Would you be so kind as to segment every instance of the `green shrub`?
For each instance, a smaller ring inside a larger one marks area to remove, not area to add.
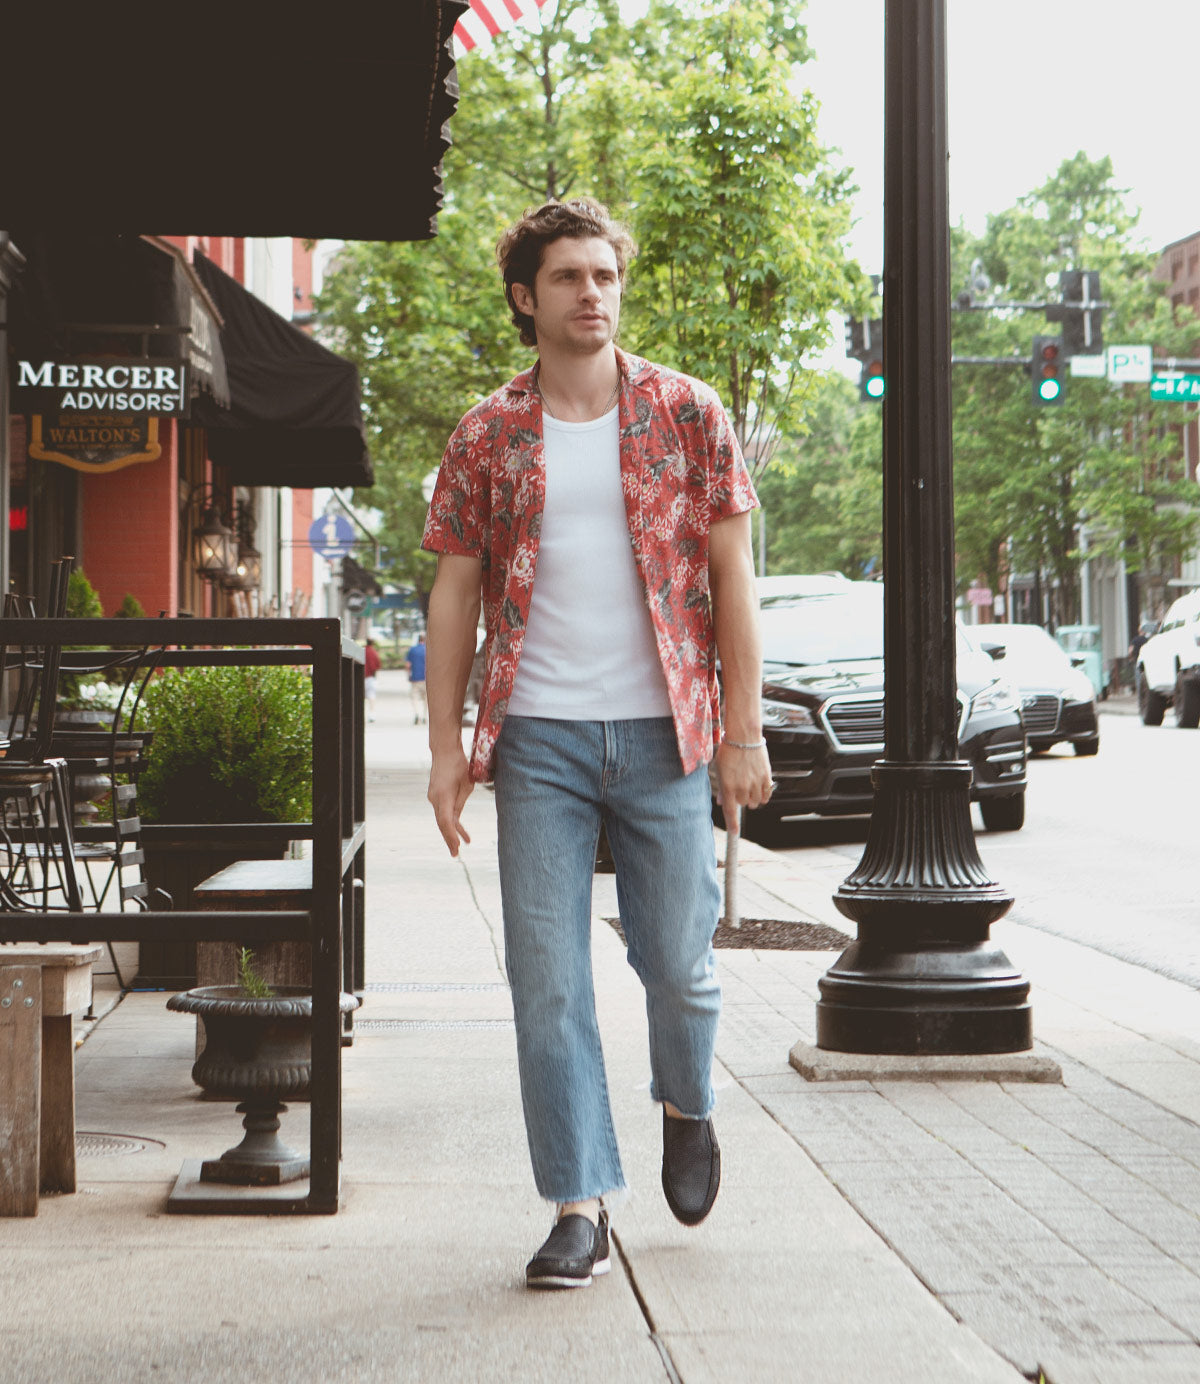
[[[312,681],[304,669],[279,666],[173,669],[151,680],[144,698],[144,724],[154,732],[138,791],[140,814],[148,821],[198,823],[310,820],[312,813]]]
[[[145,618],[145,609],[138,599],[130,593],[126,593],[120,605],[114,613],[114,618]]]
[[[81,569],[75,569],[69,575],[66,605],[66,618],[102,618],[103,608],[99,597],[84,573]]]
[[[76,569],[69,574],[65,612],[67,618],[101,618],[103,614],[102,602],[82,570]],[[95,701],[94,689],[100,680],[90,675],[74,674],[65,671],[60,674],[56,707],[65,710],[92,708],[105,703]],[[75,649],[86,648],[86,645],[70,645],[63,648]]]

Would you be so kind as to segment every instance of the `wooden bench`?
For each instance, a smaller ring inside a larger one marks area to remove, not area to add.
[[[92,997],[92,965],[104,955],[100,946],[53,943],[42,946],[0,946],[0,1153],[0,1216],[36,1216],[39,1193],[76,1191],[74,1040],[72,1015],[88,1008]]]

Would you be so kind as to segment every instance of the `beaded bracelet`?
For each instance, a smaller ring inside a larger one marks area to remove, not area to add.
[[[723,743],[735,749],[750,751],[765,747],[767,743],[765,738],[761,738],[757,741],[751,743],[739,742],[726,738]]]

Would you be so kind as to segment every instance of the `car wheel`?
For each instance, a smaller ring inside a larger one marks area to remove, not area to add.
[[[979,804],[985,828],[991,831],[1014,831],[1022,828],[1025,817],[1025,796],[1024,792],[1007,796],[982,799]]]
[[[1177,725],[1183,728],[1194,729],[1200,726],[1200,686],[1195,679],[1181,677],[1177,684],[1175,704]]]
[[[1138,683],[1138,709],[1143,724],[1150,726],[1161,725],[1165,714],[1166,702],[1162,696],[1149,688],[1144,672],[1139,674]]]
[[[1075,741],[1073,745],[1074,753],[1078,756],[1093,756],[1098,754],[1100,740],[1098,735],[1081,740]]]

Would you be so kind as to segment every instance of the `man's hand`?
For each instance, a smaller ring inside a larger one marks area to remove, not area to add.
[[[729,832],[736,833],[738,829],[739,813],[735,810],[743,807],[758,808],[768,803],[774,789],[768,755],[765,747],[749,750],[738,749],[723,741],[714,755],[719,800],[725,815],[726,827]]]
[[[461,824],[461,813],[474,787],[468,772],[468,760],[460,745],[456,752],[452,750],[440,753],[434,757],[427,797],[433,808],[438,827],[453,858],[458,856],[460,842],[470,844],[470,835]]]

